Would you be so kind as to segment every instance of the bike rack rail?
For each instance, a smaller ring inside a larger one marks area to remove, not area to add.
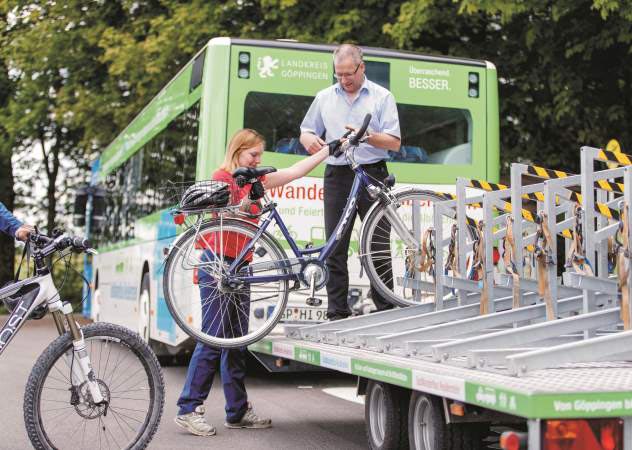
[[[632,309],[629,304],[632,293],[632,271],[630,265],[632,230],[628,225],[628,205],[632,204],[632,156],[584,146],[580,151],[581,172],[576,174],[518,163],[511,165],[511,186],[461,178],[457,179],[456,195],[444,194],[446,200],[434,203],[434,286],[415,277],[405,281],[414,288],[435,290],[435,302],[321,324],[286,329],[288,337],[375,351],[473,369],[525,377],[532,371],[571,364],[601,364],[630,358],[632,354]],[[493,260],[494,250],[502,242],[509,249],[496,266]],[[450,245],[457,250],[453,267],[444,269]],[[469,238],[466,227],[476,227],[475,239]],[[455,222],[458,232],[454,243],[450,229]],[[600,167],[606,162],[619,166],[613,169]],[[480,211],[475,220],[470,213],[475,208]],[[558,253],[558,243],[563,237],[564,244]]]

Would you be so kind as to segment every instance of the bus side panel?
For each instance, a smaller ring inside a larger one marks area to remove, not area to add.
[[[496,69],[490,64],[490,66],[486,72],[487,96],[487,172],[486,179],[492,182],[499,182],[500,164],[499,108],[498,93],[498,82]]]
[[[228,112],[229,69],[230,65],[230,48],[226,40],[212,40],[208,46],[207,55],[205,61],[204,76],[200,109],[200,120],[196,176],[198,180],[209,179],[214,170],[220,165],[224,158],[226,141],[226,119]]]

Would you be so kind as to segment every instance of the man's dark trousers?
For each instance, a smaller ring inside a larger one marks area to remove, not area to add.
[[[327,318],[332,319],[338,319],[348,317],[351,313],[348,304],[349,277],[347,264],[348,256],[348,251],[352,227],[350,226],[326,262],[329,270],[329,279],[327,283],[328,305]],[[325,228],[327,240],[332,235],[343,213],[344,207],[351,190],[355,174],[348,165],[327,165],[325,170],[324,183],[324,204]],[[384,160],[379,162],[362,166],[366,173],[377,180],[382,181],[388,176],[388,171]],[[362,220],[375,201],[369,197],[366,189],[362,188],[357,201],[357,210]],[[371,286],[372,299],[378,310],[383,310],[393,308],[392,304],[387,301]],[[382,268],[386,284],[392,287],[392,273],[390,265]],[[350,217],[351,224],[355,220],[356,214]]]

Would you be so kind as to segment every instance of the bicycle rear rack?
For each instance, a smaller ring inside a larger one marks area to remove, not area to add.
[[[632,204],[632,156],[589,147],[581,147],[581,174],[575,174],[517,163],[511,165],[511,186],[460,178],[456,185],[456,196],[446,194],[446,200],[434,203],[435,285],[416,279],[406,279],[407,286],[435,290],[435,302],[332,322],[287,330],[288,337],[371,350],[480,370],[523,376],[534,370],[580,363],[600,364],[604,361],[630,359],[632,339],[632,313],[628,302],[632,294],[632,272],[630,263],[632,232],[627,222],[627,205]],[[449,228],[456,219],[457,230],[456,270],[444,275],[445,258],[451,239]],[[494,250],[501,241],[508,243],[515,242],[509,271],[502,261],[494,265]],[[475,225],[479,231],[473,241],[464,230]],[[558,260],[558,239],[564,238],[563,261]],[[474,263],[479,276],[477,280],[468,275]],[[594,166],[604,162],[618,166],[607,169]],[[480,210],[477,220],[467,215],[475,208]],[[474,260],[475,245],[481,251]],[[618,264],[613,268],[613,254]]]

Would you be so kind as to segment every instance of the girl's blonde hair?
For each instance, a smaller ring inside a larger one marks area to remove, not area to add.
[[[221,169],[231,173],[238,167],[238,159],[241,152],[261,144],[265,147],[265,138],[259,133],[252,129],[245,128],[237,131],[231,139],[228,145],[224,161],[220,167]]]

